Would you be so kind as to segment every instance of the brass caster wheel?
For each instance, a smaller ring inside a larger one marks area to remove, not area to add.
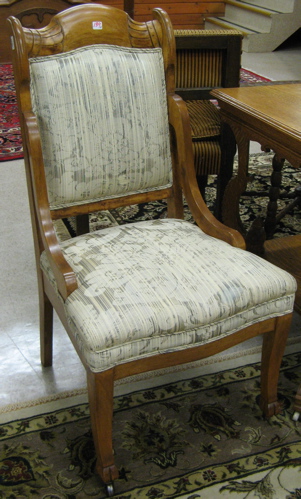
[[[113,497],[114,495],[114,488],[113,483],[111,483],[106,485],[106,493],[107,497]]]
[[[294,414],[292,420],[293,418],[293,421],[297,422],[299,420],[300,414],[300,413],[296,411]]]

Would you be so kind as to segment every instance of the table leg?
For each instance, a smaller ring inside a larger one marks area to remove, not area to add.
[[[222,204],[225,192],[226,187],[232,177],[233,173],[233,168],[234,158],[236,151],[236,141],[234,135],[230,126],[226,123],[222,121],[221,128],[221,163],[220,170],[219,174],[217,178],[217,187],[216,202],[215,207],[214,214],[218,220],[222,220]]]
[[[273,235],[275,231],[277,222],[276,216],[277,214],[277,202],[279,198],[282,178],[282,170],[284,162],[284,158],[282,158],[276,154],[275,154],[273,158],[273,171],[271,175],[271,186],[269,192],[269,201],[267,207],[267,212],[264,226],[265,228],[267,238],[270,239]]]
[[[248,179],[249,148],[249,140],[242,134],[240,129],[232,126],[232,130],[234,134],[238,151],[238,166],[237,175],[231,178],[225,190],[222,203],[222,222],[226,225],[239,231],[244,235],[244,230],[239,213],[239,202],[241,194],[246,190]]]
[[[76,218],[76,235],[82,235],[88,233],[89,233],[89,215],[87,214],[83,214],[85,215],[78,215]]]

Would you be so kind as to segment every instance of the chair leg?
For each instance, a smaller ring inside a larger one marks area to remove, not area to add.
[[[274,331],[263,335],[262,357],[261,366],[261,390],[260,407],[267,418],[277,414],[281,411],[281,405],[278,401],[277,393],[280,368],[282,359],[284,352],[292,318],[292,314],[289,314],[276,319],[276,326]]]
[[[235,137],[231,128],[226,122],[222,122],[221,131],[221,159],[220,170],[217,177],[217,184],[216,201],[214,213],[215,217],[222,222],[222,206],[224,194],[229,181],[232,177],[233,173],[233,169],[234,159],[236,152],[237,147]]]
[[[43,290],[40,293],[39,307],[40,309],[40,350],[41,362],[44,367],[49,367],[52,365],[53,351],[53,307],[51,303],[46,295]]]
[[[104,483],[108,486],[112,485],[113,481],[118,478],[119,474],[114,462],[114,457],[112,437],[113,413],[114,369],[99,373],[94,373],[88,370],[87,375],[89,401],[91,422],[94,442],[97,459],[96,470],[102,479]]]
[[[85,215],[78,215],[76,218],[76,234],[77,236],[89,233],[89,215],[87,214],[83,214]]]

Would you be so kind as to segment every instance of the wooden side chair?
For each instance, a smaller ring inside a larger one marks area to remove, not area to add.
[[[97,458],[96,469],[106,486],[108,497],[113,495],[118,472],[113,450],[112,433],[114,381],[133,374],[181,364],[210,356],[257,335],[263,335],[260,407],[267,417],[281,410],[277,398],[278,375],[291,320],[296,284],[291,275],[260,258],[247,252],[242,235],[218,222],[205,205],[196,182],[188,111],[184,101],[175,94],[175,43],[172,26],[166,13],[159,8],[153,10],[153,20],[145,23],[134,22],[121,10],[101,5],[86,4],[69,9],[55,16],[47,27],[40,30],[23,28],[17,18],[9,17],[13,48],[14,69],[24,144],[26,169],[36,252],[40,302],[41,359],[44,366],[52,365],[53,307],[61,319],[86,369],[92,429]],[[168,218],[113,227],[85,234],[60,243],[54,228],[54,220],[158,199],[168,199]],[[183,221],[183,194],[188,203],[196,224]]]
[[[214,88],[239,86],[240,76],[242,41],[242,36],[240,32],[233,30],[175,30],[176,48],[176,91],[186,102],[190,118],[193,144],[194,162],[198,183],[204,198],[208,179],[208,175],[218,175],[218,187],[215,211],[216,216],[220,217],[220,206],[224,189],[232,175],[234,157],[236,150],[235,139],[229,127],[223,124],[223,133],[220,132],[222,128],[220,114],[216,105],[211,100],[210,91]]]

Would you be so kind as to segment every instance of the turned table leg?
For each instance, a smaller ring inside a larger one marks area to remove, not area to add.
[[[269,202],[267,208],[267,213],[265,223],[265,229],[267,238],[271,238],[275,232],[277,221],[277,202],[279,198],[282,178],[282,170],[284,162],[284,158],[279,157],[276,153],[273,158],[273,171],[271,177],[271,186],[269,192]]]

